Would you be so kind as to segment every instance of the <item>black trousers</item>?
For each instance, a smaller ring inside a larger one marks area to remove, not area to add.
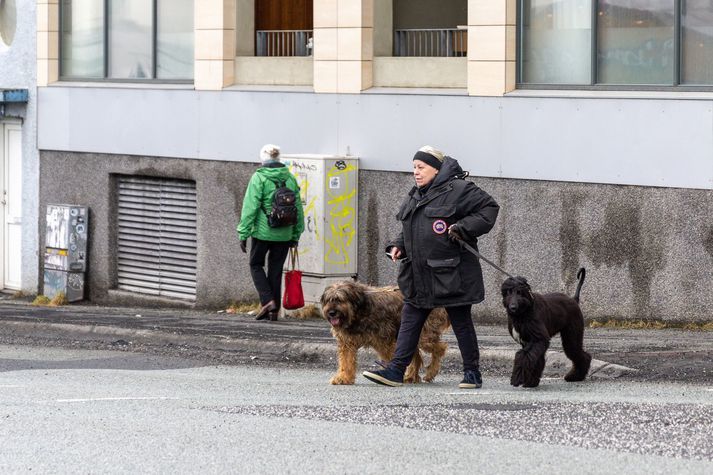
[[[417,308],[406,302],[403,307],[395,354],[389,365],[392,369],[396,369],[403,373],[412,360],[414,354],[417,349],[421,331],[431,309]],[[463,361],[463,370],[472,370],[479,369],[479,352],[477,339],[471,315],[471,305],[462,305],[464,306],[446,307],[453,331],[456,336]]]
[[[252,279],[260,299],[261,305],[264,305],[272,299],[280,309],[281,301],[281,293],[282,271],[290,246],[289,242],[264,241],[253,237],[251,241],[249,264]],[[267,256],[267,273],[265,270],[265,260]]]

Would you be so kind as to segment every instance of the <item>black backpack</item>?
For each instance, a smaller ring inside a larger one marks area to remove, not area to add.
[[[275,182],[276,188],[272,197],[272,210],[269,212],[263,208],[267,218],[268,225],[273,228],[291,226],[297,224],[297,212],[296,201],[298,198],[294,191],[286,187],[286,181]]]

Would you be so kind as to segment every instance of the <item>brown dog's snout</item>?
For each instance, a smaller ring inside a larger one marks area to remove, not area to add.
[[[333,309],[330,309],[327,313],[327,314],[329,317],[333,317],[337,316],[337,311]]]

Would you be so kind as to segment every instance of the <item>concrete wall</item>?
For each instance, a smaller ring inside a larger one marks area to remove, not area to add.
[[[502,209],[495,228],[479,242],[481,253],[513,274],[525,276],[537,292],[561,291],[572,295],[576,286],[576,271],[582,265],[588,271],[582,294],[582,308],[587,318],[655,318],[670,321],[713,321],[713,294],[708,290],[713,281],[710,270],[713,265],[713,225],[709,220],[713,207],[712,191],[483,178],[475,176],[474,181],[498,201]],[[412,183],[410,175],[381,172],[363,172],[360,182],[360,221],[359,275],[362,280],[385,285],[396,282],[397,267],[383,256],[382,245],[400,230],[394,216],[395,208]],[[506,318],[500,302],[499,288],[505,277],[483,262],[486,285],[486,301],[475,309],[480,318],[491,320]],[[362,238],[368,229],[369,239]]]
[[[374,57],[374,87],[441,88],[467,88],[467,58],[439,58],[431,57],[427,58],[409,57]]]
[[[86,296],[94,302],[118,304],[155,304],[168,305],[169,301],[110,291],[115,286],[116,272],[114,265],[115,248],[113,244],[116,234],[116,186],[112,177],[116,174],[147,176],[192,180],[196,182],[197,198],[197,236],[198,240],[197,301],[201,306],[221,306],[236,298],[254,298],[246,256],[239,250],[236,229],[243,196],[249,179],[257,164],[229,162],[187,160],[128,156],[55,152],[41,152],[41,207],[54,203],[75,203],[90,207],[89,251]],[[40,224],[41,238],[44,242],[45,217],[41,215]]]
[[[528,277],[535,291],[574,293],[576,270],[582,265],[589,271],[582,293],[583,310],[588,318],[656,318],[666,320],[712,320],[713,296],[709,290],[713,282],[710,272],[713,261],[713,226],[708,219],[713,211],[713,194],[709,191],[474,177],[474,181],[501,204],[501,213],[494,229],[480,241],[480,251],[512,273]],[[41,206],[55,202],[85,203],[91,210],[88,295],[96,303],[163,303],[114,291],[113,243],[115,216],[112,174],[133,174],[196,180],[198,196],[198,306],[219,307],[234,299],[256,299],[256,295],[249,277],[247,256],[239,252],[235,231],[244,190],[256,165],[234,162],[156,158],[44,151],[41,156]],[[394,285],[398,267],[383,256],[384,244],[400,230],[394,212],[413,182],[409,173],[360,171],[358,279],[377,285]],[[504,318],[498,289],[504,277],[485,263],[486,301],[475,309],[480,319],[494,320]],[[44,230],[44,216],[39,224]]]
[[[26,106],[8,108],[7,114],[14,115],[22,119],[22,143],[23,155],[22,178],[23,199],[22,208],[22,289],[29,293],[34,293],[37,287],[38,273],[38,193],[39,157],[36,144],[37,136],[36,116],[37,112],[36,73],[36,0],[15,0],[16,12],[16,27],[13,42],[8,46],[0,39],[0,89],[20,88],[29,90],[29,100]]]
[[[236,27],[236,56],[254,56],[255,52],[255,0],[236,0],[236,12],[237,16]]]
[[[313,62],[312,57],[271,57],[237,56],[235,60],[235,84],[240,85],[275,85],[308,86],[313,84]]]
[[[94,226],[90,254],[90,296],[98,302],[118,301],[108,290],[112,284],[110,241],[113,232],[109,175],[113,173],[144,174],[196,180],[199,198],[199,305],[218,305],[234,298],[255,298],[244,257],[237,250],[234,228],[245,184],[254,167],[255,156],[264,143],[279,143],[285,153],[351,154],[361,157],[359,227],[359,278],[372,283],[394,284],[396,267],[383,256],[382,245],[398,230],[393,214],[410,185],[411,155],[426,142],[443,148],[476,176],[476,181],[499,201],[503,210],[495,230],[482,240],[482,251],[512,272],[526,276],[537,291],[573,291],[576,268],[585,266],[590,271],[583,292],[584,309],[589,317],[658,318],[669,320],[713,320],[713,274],[713,227],[709,221],[713,206],[713,112],[706,94],[626,97],[526,97],[520,93],[496,99],[455,95],[325,94],[244,91],[200,92],[175,88],[51,87],[40,89],[41,209],[49,202],[76,202],[91,206]],[[498,291],[502,276],[486,268],[488,300],[478,309],[482,316],[501,316]]]
[[[373,44],[375,57],[382,56],[391,56],[393,53],[393,0],[374,0],[374,33]]]

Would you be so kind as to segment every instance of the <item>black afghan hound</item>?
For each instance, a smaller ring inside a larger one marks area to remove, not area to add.
[[[501,288],[503,303],[508,315],[508,327],[510,335],[523,347],[516,353],[510,384],[514,386],[534,387],[538,386],[545,366],[545,356],[551,337],[560,333],[564,353],[573,362],[573,366],[564,378],[568,382],[584,380],[589,370],[592,356],[583,350],[584,317],[579,306],[579,298],[586,272],[584,268],[580,268],[577,275],[579,281],[573,298],[561,293],[538,294],[533,292],[524,277],[511,277],[504,281]]]

